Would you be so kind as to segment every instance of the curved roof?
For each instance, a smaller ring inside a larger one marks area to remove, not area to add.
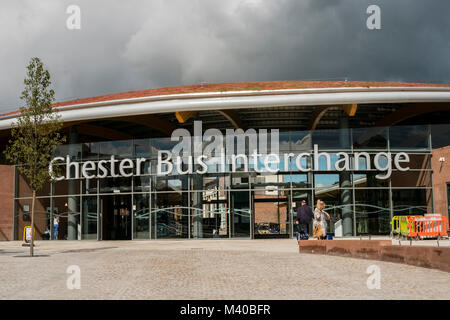
[[[390,103],[413,102],[450,102],[450,85],[440,84],[385,82],[349,81],[271,81],[269,82],[243,82],[181,86],[124,92],[55,103],[53,106],[60,110],[64,121],[72,121],[154,113],[181,111],[190,111],[282,106],[319,105],[345,104],[352,103]],[[19,112],[17,111],[0,115],[0,130],[9,127]]]

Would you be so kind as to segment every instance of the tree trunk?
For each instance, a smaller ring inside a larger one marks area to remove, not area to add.
[[[34,254],[34,218],[35,206],[36,192],[34,189],[33,191],[32,205],[31,220],[31,233],[30,252],[30,256],[32,257]]]

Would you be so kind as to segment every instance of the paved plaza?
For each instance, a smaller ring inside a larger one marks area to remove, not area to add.
[[[296,241],[292,239],[268,240],[230,240],[100,241],[37,241],[34,259],[26,256],[30,249],[22,246],[20,242],[0,242],[0,299],[450,299],[450,274],[442,271],[386,262],[320,255],[299,254]],[[367,267],[377,264],[381,273],[380,289],[368,289],[367,284]],[[67,289],[67,280],[71,275],[66,272],[70,265],[79,266],[81,283],[80,289]]]

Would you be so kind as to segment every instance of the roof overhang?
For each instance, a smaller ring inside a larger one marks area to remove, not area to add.
[[[450,102],[450,87],[351,87],[349,88],[330,88],[296,89],[266,90],[195,93],[165,95],[114,100],[61,106],[56,107],[60,112],[61,118],[63,122],[76,121],[85,121],[127,116],[185,111],[219,110],[232,109],[291,106],[353,104],[390,103],[412,103],[423,102],[427,103]],[[14,113],[0,117],[0,130],[10,129],[19,113]]]

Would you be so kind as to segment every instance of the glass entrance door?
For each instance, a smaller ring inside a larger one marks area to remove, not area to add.
[[[102,226],[102,240],[131,240],[131,195],[109,195],[101,197]]]
[[[231,222],[230,224],[231,228],[231,237],[250,237],[251,208],[250,207],[250,191],[231,191],[230,194],[231,212],[230,216]]]

